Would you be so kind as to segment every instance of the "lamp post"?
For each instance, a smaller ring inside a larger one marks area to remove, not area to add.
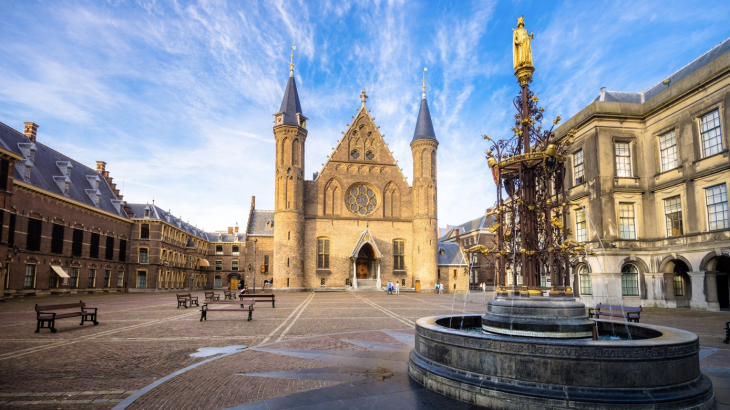
[[[256,261],[256,252],[257,238],[254,238],[254,254],[253,263],[254,267],[253,272],[253,291],[252,293],[256,294],[256,270],[257,266]]]

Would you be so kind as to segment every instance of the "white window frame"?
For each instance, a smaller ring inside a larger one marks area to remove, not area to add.
[[[573,167],[574,181],[575,185],[579,185],[584,183],[585,181],[584,158],[583,149],[581,148],[573,154]]]
[[[681,203],[681,199],[680,195],[676,195],[668,198],[663,199],[664,210],[665,220],[665,232],[667,237],[672,237],[679,236],[683,234],[683,219]],[[679,219],[679,232],[676,234],[674,234],[673,229],[674,225],[671,216],[677,215]],[[672,203],[675,201],[676,199],[676,203]]]
[[[576,210],[575,216],[576,224],[576,241],[581,242],[587,242],[587,220],[585,210],[581,208]]]
[[[637,239],[636,220],[635,204],[628,202],[619,202],[619,237],[623,240],[633,240]],[[625,214],[624,211],[630,211],[630,215]]]
[[[619,177],[631,178],[634,176],[633,171],[632,161],[631,142],[627,141],[614,141],[614,152],[615,158],[616,176]]]
[[[660,171],[665,172],[677,168],[679,165],[678,159],[677,142],[676,134],[675,130],[671,130],[658,137],[658,141],[660,156]]]
[[[728,206],[727,187],[725,183],[716,185],[705,188],[705,194],[707,213],[707,226],[709,231],[724,229],[730,228],[730,218]],[[719,215],[723,216],[721,220],[716,217]],[[718,221],[722,221],[721,225]]]
[[[705,158],[722,152],[724,148],[721,128],[719,107],[703,115],[698,118],[698,123],[700,135],[702,158]]]

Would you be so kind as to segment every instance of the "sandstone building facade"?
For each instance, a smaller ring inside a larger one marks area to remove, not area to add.
[[[716,310],[730,307],[730,217],[727,192],[730,181],[730,169],[728,124],[730,120],[730,38],[649,89],[641,92],[615,92],[602,89],[596,100],[557,129],[556,136],[563,137],[573,128],[578,131],[567,164],[568,169],[566,182],[571,200],[575,205],[571,215],[573,239],[589,243],[597,257],[582,257],[575,260],[573,283],[582,300],[588,305],[601,301],[622,301],[628,305],[679,307]]]

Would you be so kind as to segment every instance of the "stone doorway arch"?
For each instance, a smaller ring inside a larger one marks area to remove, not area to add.
[[[363,280],[376,279],[373,277],[374,271],[374,263],[376,259],[375,252],[373,248],[369,243],[365,243],[360,249],[356,259],[356,274],[358,280]]]
[[[683,259],[672,259],[665,264],[664,269],[667,293],[667,299],[674,299],[676,303],[676,308],[690,308],[690,304],[692,297],[692,282],[688,274],[692,269]]]

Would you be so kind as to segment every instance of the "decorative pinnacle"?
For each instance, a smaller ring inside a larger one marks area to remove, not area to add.
[[[365,89],[363,89],[361,94],[360,97],[362,101],[362,107],[363,109],[366,108],[366,99],[369,98],[366,93]]]
[[[424,67],[423,70],[423,76],[422,95],[422,99],[426,99],[426,91],[425,78],[425,74],[427,71],[427,67]]]
[[[297,50],[295,45],[292,45],[291,49],[292,49],[291,55],[290,70],[290,77],[293,77],[294,75],[294,70],[293,55],[293,51]]]

